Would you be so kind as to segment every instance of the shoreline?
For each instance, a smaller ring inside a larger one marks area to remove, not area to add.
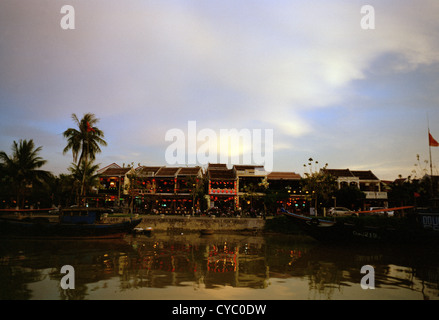
[[[265,228],[265,220],[261,218],[236,218],[214,217],[203,217],[181,216],[164,216],[138,215],[142,220],[138,227],[145,229],[150,228],[154,231],[181,232],[199,232],[203,230],[211,230],[215,232],[262,232]],[[109,216],[103,219],[107,223],[114,223],[129,219],[129,217],[113,217]]]

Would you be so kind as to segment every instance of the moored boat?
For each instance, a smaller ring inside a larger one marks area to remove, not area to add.
[[[132,230],[132,234],[137,235],[144,235],[151,236],[153,231],[154,230],[150,227],[144,228],[136,227]]]
[[[439,211],[431,209],[417,210],[412,214],[407,217],[401,218],[388,218],[384,217],[375,220],[378,222],[390,222],[388,223],[367,224],[372,220],[365,220],[360,217],[351,218],[350,220],[342,219],[337,219],[334,221],[305,216],[289,212],[283,209],[283,214],[295,221],[304,232],[317,240],[324,242],[355,243],[415,243],[430,244],[439,242]],[[400,208],[392,208],[394,211]]]
[[[201,230],[200,231],[201,235],[212,235],[214,234],[214,230],[212,229],[203,229]]]
[[[12,238],[40,238],[83,239],[95,239],[120,238],[133,230],[141,221],[141,219],[131,219],[117,223],[105,223],[102,217],[106,210],[99,208],[69,208],[60,211],[59,221],[53,223],[46,218],[36,217],[29,217],[21,219],[13,218],[0,218],[0,236]]]

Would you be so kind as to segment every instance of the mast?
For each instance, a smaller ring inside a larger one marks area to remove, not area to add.
[[[431,197],[433,197],[433,177],[432,162],[431,145],[431,141],[430,137],[431,137],[429,125],[429,120],[428,111],[427,114],[427,119],[428,137],[429,154],[430,172],[430,185]]]
[[[431,178],[433,175],[433,170],[432,159],[431,146],[430,139],[431,133],[430,135],[430,131],[428,128],[429,146],[429,152],[430,164],[430,168]]]
[[[429,125],[428,112],[427,114],[428,132],[428,139],[429,149],[430,167],[430,175],[431,193],[432,197],[434,197],[434,193],[433,174],[433,167],[432,158],[431,147],[438,147],[439,145],[439,144],[432,136],[430,132]]]

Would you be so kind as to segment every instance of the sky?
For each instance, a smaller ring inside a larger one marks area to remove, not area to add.
[[[196,134],[205,129],[220,136],[220,131],[234,129],[254,133],[272,131],[272,170],[303,173],[309,157],[332,169],[372,170],[381,180],[391,180],[421,172],[429,158],[427,130],[439,141],[439,0],[360,1],[346,0],[287,1],[267,0],[178,1],[118,0],[1,0],[0,8],[0,149],[10,154],[13,141],[33,139],[36,145],[43,147],[40,155],[48,161],[44,168],[56,174],[65,173],[73,160],[71,152],[62,154],[67,142],[61,133],[75,125],[70,116],[95,113],[108,144],[95,159],[103,167],[112,163],[172,166],[166,152],[177,146],[186,148],[186,164],[191,167],[189,123],[196,123]],[[254,145],[242,143],[235,151],[255,154]],[[183,133],[186,140],[167,140],[166,135],[176,130]],[[439,148],[431,148],[435,173],[439,159]],[[71,11],[60,12],[65,4],[74,8],[74,18]],[[204,140],[198,140],[195,151],[199,152]],[[374,11],[360,11],[366,4]],[[269,150],[266,140],[261,150]],[[420,166],[415,166],[419,154]]]

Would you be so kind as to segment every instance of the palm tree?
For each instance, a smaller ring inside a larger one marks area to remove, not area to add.
[[[4,151],[0,151],[0,160],[2,163],[2,168],[6,177],[6,182],[10,183],[13,190],[16,195],[16,200],[17,206],[23,207],[24,205],[26,189],[30,186],[34,186],[46,181],[51,177],[51,173],[40,169],[47,161],[40,157],[38,154],[42,149],[42,147],[35,148],[35,145],[32,139],[30,140],[20,140],[18,144],[15,140],[12,146],[12,155],[8,156]]]
[[[70,175],[72,184],[71,187],[76,199],[79,199],[80,194],[79,191],[83,185],[82,182],[85,176],[85,187],[84,193],[92,192],[92,187],[98,188],[100,184],[99,177],[96,171],[99,169],[99,165],[95,163],[94,165],[92,161],[87,163],[87,166],[84,171],[85,161],[79,165],[74,163],[67,169],[70,171]]]
[[[50,183],[51,196],[52,202],[52,207],[58,206],[62,206],[67,207],[73,204],[73,200],[74,196],[73,192],[74,183],[74,179],[71,175],[67,174],[61,174],[58,176],[54,176]]]
[[[108,145],[104,139],[104,132],[95,126],[99,120],[91,113],[86,113],[80,121],[76,115],[77,114],[72,114],[72,118],[78,127],[78,129],[74,128],[69,128],[62,134],[67,140],[67,145],[63,151],[64,154],[71,150],[72,150],[73,158],[74,162],[79,166],[83,163],[84,167],[88,167],[88,162],[94,160],[96,154],[101,152],[100,145],[104,146]],[[86,181],[86,169],[83,173],[81,189],[81,195],[83,196],[86,189],[85,185]]]

